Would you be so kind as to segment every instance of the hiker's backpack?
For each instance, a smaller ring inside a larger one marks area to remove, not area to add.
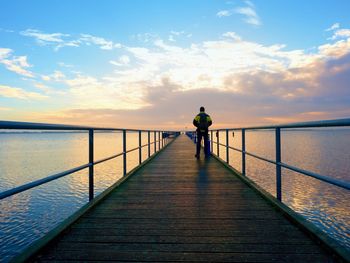
[[[203,132],[207,130],[209,126],[208,124],[207,115],[205,114],[201,114],[199,115],[200,117],[198,125],[199,130]]]

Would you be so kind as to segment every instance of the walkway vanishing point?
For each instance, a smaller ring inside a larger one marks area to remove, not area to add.
[[[172,262],[177,261],[200,262],[332,262],[336,261],[331,254],[289,220],[276,208],[215,158],[196,160],[194,156],[194,144],[187,136],[181,135],[163,150],[153,159],[117,187],[72,225],[37,253],[33,261],[107,261],[122,262],[131,261]]]

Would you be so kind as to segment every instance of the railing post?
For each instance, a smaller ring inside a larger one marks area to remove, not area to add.
[[[158,150],[160,150],[161,146],[161,140],[160,135],[160,131],[158,131]]]
[[[276,191],[277,199],[280,201],[282,201],[282,197],[281,178],[281,164],[280,166],[281,158],[281,143],[280,132],[280,128],[276,128],[275,132],[275,136],[276,154]]]
[[[94,160],[94,131],[95,130],[91,129],[89,131],[89,165],[90,163],[89,170],[89,201],[92,201],[94,197],[94,164],[93,166]]]
[[[242,175],[246,176],[246,164],[245,149],[246,151],[245,142],[245,129],[242,129],[241,131],[242,139],[242,143],[241,147],[242,151]]]
[[[229,163],[229,131],[230,130],[226,129],[226,161],[228,165]]]
[[[211,130],[211,153],[213,153],[213,130]]]
[[[156,131],[154,131],[154,153],[156,153],[156,145],[157,147],[156,142]]]
[[[150,141],[150,131],[148,131],[148,159],[150,156],[150,146],[151,148]]]
[[[140,129],[138,133],[139,133],[139,164],[143,163],[142,162],[142,148],[141,150],[142,143],[142,133]]]
[[[126,152],[127,151],[126,148],[126,131],[124,128],[123,133],[123,176],[126,176],[127,170]]]
[[[162,130],[161,135],[162,140],[161,138],[162,144],[161,146],[163,149],[164,145],[164,133]]]
[[[218,129],[216,133],[217,139],[217,156],[219,157],[220,156],[219,151],[219,145],[220,147],[219,142],[219,134],[220,136],[219,131]]]

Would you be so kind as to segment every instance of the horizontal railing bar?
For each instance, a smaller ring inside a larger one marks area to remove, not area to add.
[[[117,128],[93,127],[88,126],[70,125],[57,124],[37,123],[26,122],[4,121],[0,121],[0,129],[14,129],[29,130],[27,129],[34,130],[90,130],[94,130],[99,131],[97,130],[114,131],[122,131],[124,130],[134,132],[139,132],[137,131],[146,132],[161,132],[172,133],[176,131],[153,130],[130,129]]]
[[[147,147],[149,144],[148,143],[143,145],[142,144],[141,148]]]
[[[212,129],[213,132],[218,131],[225,131],[227,130],[232,131],[245,129],[246,130],[253,130],[272,129],[279,128],[283,129],[283,128],[287,129],[294,128],[310,128],[331,127],[341,127],[350,126],[350,118],[345,118],[347,119],[326,120],[319,121],[305,122],[294,123],[277,125],[257,126],[232,128]]]
[[[81,170],[86,168],[92,165],[93,164],[88,163],[75,168],[70,169],[63,172],[58,173],[29,183],[23,185],[0,193],[0,200],[5,198],[22,192],[32,188],[49,182],[65,176]]]
[[[256,158],[262,160],[276,165],[277,163],[274,161],[260,156],[250,153],[246,151],[244,151],[245,154]]]
[[[139,149],[139,147],[136,147],[132,149],[126,151],[125,153],[130,153],[131,152]]]
[[[231,149],[242,153],[243,151],[240,149],[230,146],[227,147]],[[245,152],[245,151],[244,150],[244,152]]]
[[[134,148],[126,151],[126,153],[128,153],[139,149],[140,147],[136,147]],[[150,143],[153,144],[158,142],[162,140],[158,140]],[[141,147],[141,148],[149,145],[147,144],[146,144],[142,146]]]
[[[124,152],[113,155],[109,157],[103,158],[105,159],[101,159],[99,160],[94,162],[94,165],[96,165],[103,162],[113,159],[122,155],[123,153]]]
[[[320,180],[337,186],[345,189],[350,190],[350,183],[348,182],[322,175],[305,170],[283,163],[279,163],[281,166],[288,169],[314,178]]]
[[[326,182],[345,189],[350,190],[350,183],[348,182],[336,179],[326,176],[315,173],[305,170],[298,168],[294,166],[283,163],[282,162],[278,163],[274,161],[254,154],[246,151],[244,151],[245,154],[250,156],[275,165],[281,165],[281,167],[309,176],[324,182]],[[244,152],[242,150],[229,146],[228,147],[229,148],[240,152]],[[226,147],[226,145],[224,144],[219,143],[219,145]],[[218,143],[213,141],[213,143]]]
[[[317,179],[337,186],[345,189],[350,190],[350,183],[340,180],[336,179],[326,176],[315,173],[305,170],[280,162],[278,164],[285,168]],[[274,161],[245,151],[244,153],[255,158],[277,165],[277,163]],[[241,152],[243,151],[236,149],[237,150]]]

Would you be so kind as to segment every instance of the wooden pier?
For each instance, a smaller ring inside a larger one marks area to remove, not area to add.
[[[153,159],[131,176],[60,235],[38,252],[32,260],[37,261],[69,261],[160,262],[186,261],[191,262],[332,262],[336,260],[331,254],[289,220],[277,209],[248,185],[236,176],[215,158],[196,160],[194,156],[195,145],[185,135],[181,135]]]

